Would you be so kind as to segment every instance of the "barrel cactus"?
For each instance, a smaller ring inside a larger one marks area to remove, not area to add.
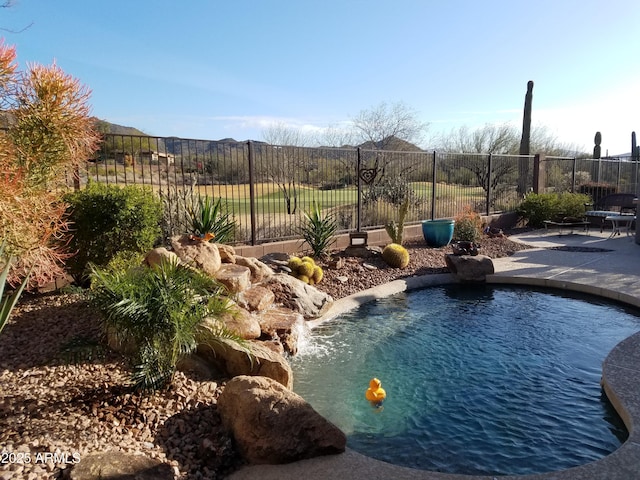
[[[291,256],[288,262],[288,265],[291,270],[291,275],[307,284],[314,285],[320,282],[323,278],[324,273],[321,267],[315,264],[313,258],[306,256],[301,258],[296,256]]]
[[[407,249],[399,244],[391,243],[384,248],[382,255],[383,258],[388,265],[395,268],[405,268],[409,263],[409,253]]]
[[[302,263],[302,261],[299,257],[295,256],[291,256],[293,257],[290,257],[288,263],[288,267],[293,271],[297,271],[297,270]]]
[[[310,264],[315,266],[315,262],[313,258],[308,256],[305,256],[301,258],[301,261],[304,262],[310,263]]]
[[[314,266],[316,266],[308,262],[301,262],[300,266],[298,267],[297,272],[299,275],[303,275],[309,277],[313,275]]]
[[[323,278],[324,274],[322,269],[320,266],[316,265],[314,268],[313,274],[311,278],[311,279],[315,285],[316,284],[320,282]]]

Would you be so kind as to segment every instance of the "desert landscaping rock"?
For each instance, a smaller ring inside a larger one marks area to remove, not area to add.
[[[277,340],[282,344],[284,351],[292,355],[296,354],[298,350],[298,343],[299,333],[305,329],[304,317],[299,313],[284,307],[275,307],[260,314],[259,319],[260,326],[262,333],[273,340]]]
[[[280,273],[272,276],[261,283],[261,286],[267,288],[273,292],[275,296],[275,302],[291,310],[301,313],[305,319],[311,319],[320,317],[330,308],[334,301],[332,297],[318,288],[307,284],[287,274]]]
[[[158,247],[148,252],[146,256],[144,261],[149,267],[153,267],[160,264],[163,260],[168,261],[175,263],[180,263],[181,261],[179,257],[173,252],[168,250],[164,247]]]
[[[209,318],[205,319],[204,326],[215,332],[220,321],[230,330],[243,339],[248,340],[256,339],[260,337],[262,332],[259,320],[244,309],[238,307],[232,310],[232,312],[222,315],[219,319]]]
[[[174,473],[171,467],[157,459],[152,459],[143,455],[127,454],[116,452],[93,453],[87,456],[71,469],[70,480],[140,480],[174,480]]]
[[[226,339],[222,339],[207,345],[199,345],[197,354],[211,364],[216,366],[231,377],[242,375],[264,376],[272,379],[291,389],[293,385],[293,375],[290,365],[283,356],[260,342],[249,342],[244,346],[239,345],[235,342]]]
[[[175,236],[171,240],[171,245],[173,250],[183,262],[202,271],[208,275],[214,277],[222,265],[220,253],[216,244],[199,240],[192,240],[189,235]]]
[[[278,464],[325,455],[345,452],[346,436],[338,428],[320,415],[301,397],[273,380],[262,377],[238,376],[228,382],[218,401],[218,409],[224,425],[230,430],[242,454],[252,464]]]
[[[393,280],[422,275],[445,273],[450,272],[445,262],[445,254],[452,253],[451,246],[436,248],[427,248],[423,238],[412,238],[403,243],[410,253],[410,261],[408,266],[403,269],[390,268],[379,255],[367,259],[347,256],[344,252],[336,254],[332,260],[328,261],[327,265],[338,259],[343,260],[340,269],[324,268],[324,279],[316,287],[335,299],[339,299]],[[511,241],[506,236],[493,238],[483,238],[478,243],[484,255],[494,258],[508,256],[519,250],[530,248],[529,246]],[[379,268],[374,271],[364,270],[363,263],[368,263]]]
[[[230,245],[216,243],[221,259],[222,263],[236,263],[235,259],[236,255],[235,249]]]
[[[249,268],[245,266],[234,264],[222,264],[215,276],[218,281],[225,286],[230,293],[238,293],[247,290],[251,285],[251,272]]]
[[[261,312],[272,306],[275,300],[275,294],[270,290],[261,286],[252,286],[252,287],[242,292],[240,292],[236,300],[239,306],[253,312]]]
[[[252,257],[235,256],[235,263],[246,267],[250,269],[251,275],[251,283],[258,283],[274,274],[273,270],[269,266],[257,259]]]
[[[463,282],[482,282],[486,281],[486,276],[494,273],[494,266],[492,260],[485,255],[475,255],[477,256],[447,254],[445,258],[446,263],[452,275],[457,279]]]

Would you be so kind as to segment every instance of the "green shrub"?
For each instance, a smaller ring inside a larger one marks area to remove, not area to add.
[[[482,234],[482,221],[481,217],[478,213],[473,211],[471,207],[466,207],[464,211],[455,217],[454,232],[453,237],[459,241],[464,241],[475,242],[479,240]]]
[[[229,311],[229,301],[224,295],[224,290],[215,280],[196,270],[166,260],[151,268],[132,268],[124,271],[92,268],[92,287],[89,293],[90,300],[103,314],[104,331],[114,332],[116,340],[120,343],[132,347],[133,379],[137,388],[144,390],[155,389],[166,385],[172,381],[178,360],[196,350],[198,342],[211,342],[221,338],[228,338],[241,342],[239,338],[227,330],[220,321],[216,332],[202,326],[204,317],[214,317]]]
[[[532,193],[527,196],[517,210],[518,215],[528,220],[528,225],[534,227],[542,227],[545,220],[557,220],[565,217],[578,218],[584,217],[585,209],[585,203],[590,203],[590,196],[582,194],[568,193],[557,194],[553,193],[545,194],[536,194]]]
[[[527,220],[529,225],[533,227],[542,227],[544,220],[548,220],[552,218],[558,210],[558,194],[538,194],[532,193],[528,195],[517,209],[518,215]]]
[[[558,201],[559,211],[555,213],[557,217],[583,218],[586,210],[585,204],[590,204],[591,198],[587,194],[570,193],[567,192],[559,194],[559,203]]]
[[[141,267],[145,258],[145,253],[141,252],[136,252],[128,250],[124,250],[115,254],[104,268],[112,272],[124,272],[132,268]]]
[[[69,205],[69,219],[72,224],[72,230],[68,238],[69,250],[76,253],[67,260],[67,269],[78,283],[85,283],[88,272],[88,264],[92,263],[98,266],[105,266],[117,253],[125,251],[144,252],[152,248],[161,235],[160,223],[162,216],[162,204],[158,197],[149,189],[132,186],[121,187],[91,182],[85,189],[66,195],[65,200]]]

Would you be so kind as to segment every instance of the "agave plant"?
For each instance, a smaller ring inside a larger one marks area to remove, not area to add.
[[[114,332],[117,341],[132,347],[134,363],[133,380],[136,387],[143,390],[153,390],[169,384],[173,377],[177,364],[181,358],[195,351],[198,341],[214,342],[217,337],[241,341],[238,337],[222,326],[215,332],[202,327],[202,320],[206,317],[215,317],[229,310],[229,305],[222,286],[213,279],[198,271],[171,261],[163,261],[159,265],[149,268],[115,269],[111,270],[92,267],[92,288],[89,297],[103,314],[105,331]]]
[[[334,216],[329,213],[323,216],[320,206],[315,201],[311,210],[304,212],[304,222],[300,229],[300,233],[312,250],[315,257],[319,258],[328,255],[330,246],[335,242],[335,235],[337,228],[337,223]]]
[[[235,223],[228,212],[224,212],[222,208],[222,199],[219,197],[215,202],[208,196],[198,198],[198,206],[194,209],[190,209],[189,212],[192,233],[203,237],[207,234],[213,234],[216,242],[221,243],[226,243],[234,238]]]
[[[6,296],[5,296],[4,291],[8,276],[11,266],[11,262],[9,258],[5,258],[4,254],[5,246],[5,240],[0,245],[0,263],[4,262],[4,266],[0,274],[0,333],[8,321],[8,320],[21,294],[28,282],[29,275],[27,275],[20,286],[12,293]]]

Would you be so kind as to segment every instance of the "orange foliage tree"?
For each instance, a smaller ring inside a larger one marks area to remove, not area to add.
[[[5,259],[0,259],[0,265],[14,257],[8,277],[9,284],[17,285],[31,270],[30,288],[44,285],[63,273],[63,264],[68,255],[61,240],[68,229],[66,206],[60,197],[66,187],[65,174],[76,171],[74,167],[87,160],[96,151],[100,137],[95,129],[88,102],[91,92],[77,80],[63,72],[57,65],[45,66],[30,64],[25,72],[17,71],[15,47],[8,46],[0,39],[0,107],[8,128],[0,132],[0,237],[6,244]]]

